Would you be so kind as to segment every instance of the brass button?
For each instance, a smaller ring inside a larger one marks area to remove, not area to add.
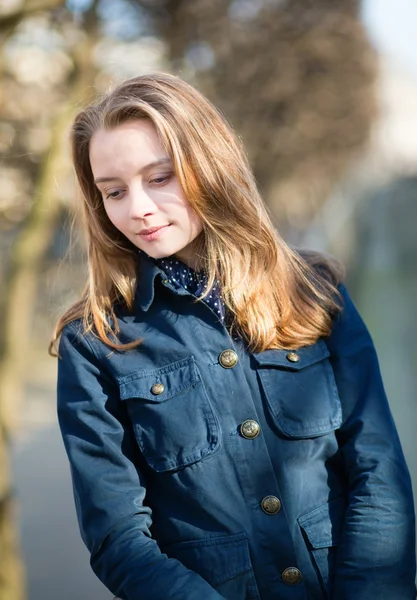
[[[228,349],[230,350],[224,350],[219,356],[219,361],[222,367],[227,368],[232,368],[237,364],[238,360],[238,356],[235,351]]]
[[[289,352],[286,356],[287,360],[291,361],[289,362],[294,362],[294,363],[299,361],[300,359],[299,355],[295,352]]]
[[[302,577],[301,573],[298,568],[292,567],[287,567],[282,573],[282,578],[283,582],[287,585],[292,586],[296,585],[300,583],[302,579]]]
[[[158,395],[164,392],[164,385],[161,383],[156,383],[158,384],[154,384],[151,389],[152,394],[157,395]]]
[[[262,500],[261,505],[261,507],[264,512],[269,515],[271,515],[275,514],[279,512],[281,507],[281,503],[279,499],[277,497],[273,496],[267,496]]]
[[[164,279],[163,278],[162,283],[165,284],[169,283],[169,280],[168,279]]]
[[[241,424],[240,429],[241,435],[247,439],[253,439],[257,437],[259,435],[260,431],[260,427],[259,423],[254,420],[247,420]]]

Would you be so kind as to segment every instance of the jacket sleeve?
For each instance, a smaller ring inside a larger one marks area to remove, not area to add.
[[[411,600],[415,598],[415,531],[413,499],[410,478],[384,389],[374,346],[369,333],[343,286],[340,287],[345,305],[335,324],[329,340],[329,347],[343,412],[343,423],[338,433],[338,439],[348,480],[349,500],[343,532],[338,550],[333,593],[333,600],[369,600],[374,597],[383,600]]]
[[[179,562],[162,554],[156,542],[150,536],[151,510],[143,503],[146,491],[143,474],[137,469],[139,451],[133,438],[132,430],[113,384],[105,374],[86,337],[80,334],[75,323],[64,328],[60,344],[58,364],[58,418],[71,469],[76,511],[83,540],[91,554],[91,566],[97,576],[113,594],[124,600],[221,600],[221,596],[202,578]]]

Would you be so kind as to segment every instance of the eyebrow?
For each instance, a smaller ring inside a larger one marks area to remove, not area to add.
[[[171,158],[167,157],[165,157],[157,160],[144,166],[139,172],[140,173],[142,172],[165,164],[172,163],[172,162]],[[108,177],[100,177],[94,180],[95,185],[96,184],[113,181],[117,179],[119,179],[119,177],[115,176],[112,176]]]

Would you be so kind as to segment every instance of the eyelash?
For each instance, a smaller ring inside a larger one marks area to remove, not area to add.
[[[121,192],[121,190],[117,190],[104,195],[106,200],[111,199],[116,199],[120,196],[115,196],[112,194],[120,194]]]
[[[149,183],[153,183],[157,185],[161,185],[171,180],[173,176],[173,173],[169,173],[169,174],[155,178],[150,180]]]

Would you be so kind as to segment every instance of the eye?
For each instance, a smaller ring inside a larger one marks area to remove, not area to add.
[[[113,190],[115,191],[104,192],[104,194],[103,194],[106,200],[109,199],[120,199],[122,196],[124,192],[123,190]]]
[[[173,173],[168,173],[170,174],[161,175],[150,179],[149,183],[152,184],[159,186],[169,182],[172,178],[173,177]]]

